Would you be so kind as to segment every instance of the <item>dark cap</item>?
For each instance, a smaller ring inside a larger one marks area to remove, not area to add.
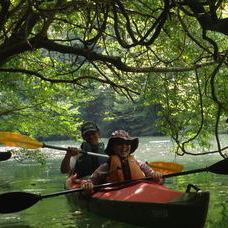
[[[97,131],[99,131],[99,129],[95,123],[90,121],[83,123],[83,125],[81,127],[81,134],[84,135],[88,132]]]
[[[139,142],[138,138],[129,136],[129,135],[126,131],[122,130],[118,130],[114,132],[113,132],[110,137],[106,148],[105,151],[106,154],[111,155],[113,154],[112,147],[113,144],[116,144],[125,142],[131,145],[131,152],[129,153],[132,153],[137,149]]]

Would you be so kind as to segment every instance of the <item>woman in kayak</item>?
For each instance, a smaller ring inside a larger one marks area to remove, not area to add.
[[[81,145],[81,149],[80,149],[76,147],[68,147],[68,149],[63,160],[62,161],[60,169],[62,173],[70,174],[68,175],[76,174],[75,178],[79,178],[87,176],[90,176],[99,166],[107,161],[107,159],[103,157],[93,156],[92,156],[85,154],[80,154],[81,150],[86,152],[90,152],[104,154],[104,146],[103,142],[99,142],[100,136],[100,131],[98,127],[97,127],[95,123],[88,121],[90,122],[85,122],[81,127],[81,134],[84,141]]]
[[[106,148],[105,153],[109,155],[108,161],[97,168],[88,181],[84,182],[81,186],[86,192],[91,193],[94,185],[101,184],[108,182],[117,182],[121,181],[141,178],[146,177],[152,177],[154,181],[161,184],[163,181],[161,173],[153,171],[146,163],[136,160],[132,154],[137,148],[139,142],[138,138],[134,138],[129,136],[127,132],[123,130],[120,130],[113,132],[109,140]]]

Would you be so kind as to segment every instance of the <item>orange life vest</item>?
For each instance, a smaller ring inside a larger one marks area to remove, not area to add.
[[[110,157],[111,161],[110,163],[109,174],[107,178],[107,182],[112,182],[123,181],[125,180],[123,171],[121,161],[118,155],[111,155]],[[130,155],[128,158],[128,164],[130,169],[131,179],[136,179],[145,177],[145,175],[143,171],[140,168],[136,161],[136,160],[133,155]]]

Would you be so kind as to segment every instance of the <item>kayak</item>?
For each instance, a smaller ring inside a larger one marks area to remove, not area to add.
[[[139,226],[161,228],[169,226],[169,227],[182,228],[200,228],[204,227],[208,209],[209,199],[209,192],[202,191],[197,187],[191,184],[187,186],[186,192],[181,192],[175,191],[162,185],[157,184],[151,181],[145,180],[147,181],[138,181],[127,185],[115,187],[108,187],[96,190],[96,192],[89,196],[78,192],[72,193],[67,195],[69,201],[75,205],[93,212],[101,216],[130,224]],[[81,180],[74,181],[74,183],[70,180],[71,176],[67,182],[67,188],[72,189],[80,187]]]

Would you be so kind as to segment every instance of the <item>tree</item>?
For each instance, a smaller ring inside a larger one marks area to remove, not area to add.
[[[134,103],[130,102],[127,98],[122,96],[118,94],[114,94],[111,89],[100,90],[94,89],[93,96],[94,94],[94,98],[87,102],[80,105],[80,111],[82,119],[88,120],[96,122],[101,130],[102,137],[109,137],[114,130],[123,129],[127,131],[132,135],[139,136],[149,136],[162,135],[159,131],[159,127],[156,127],[156,123],[159,119],[157,114],[160,109],[160,105],[143,105],[144,101],[138,96],[134,98]]]
[[[74,85],[74,89],[81,92],[90,87],[90,82],[113,88],[131,99],[136,95],[147,96],[147,103],[152,104],[162,101],[164,121],[160,124],[166,128],[166,133],[170,133],[183,153],[187,153],[185,146],[189,139],[181,141],[178,135],[180,129],[185,129],[185,134],[196,133],[194,139],[200,135],[205,135],[202,130],[206,123],[206,114],[216,116],[213,120],[214,126],[206,126],[208,132],[213,132],[218,139],[219,124],[221,120],[227,116],[227,103],[226,99],[227,91],[225,87],[227,70],[227,2],[220,0],[211,1],[193,0],[185,0],[181,1],[173,0],[88,0],[84,1],[72,0],[49,0],[44,1],[34,0],[2,0],[0,4],[0,73],[6,77],[10,75],[24,81],[33,80],[47,88],[64,83],[60,90],[71,88],[70,85]],[[194,121],[188,121],[191,130],[187,131],[187,126],[181,126],[184,115],[178,103],[188,107],[190,116],[194,116]],[[157,85],[155,96],[151,96],[153,84]],[[218,140],[218,151],[223,156],[223,152]],[[191,94],[183,93],[184,88],[190,89]],[[195,107],[199,107],[197,114],[192,115],[195,111]],[[167,129],[176,129],[171,132]],[[160,93],[164,90],[164,94]]]
[[[70,90],[62,85],[53,85],[48,87],[44,84],[39,82],[33,78],[28,80],[26,77],[7,73],[1,77],[0,90],[0,114],[1,130],[8,131],[18,131],[35,136],[40,135],[46,137],[54,134],[63,135],[74,136],[76,128],[82,123],[78,116],[79,112],[76,105],[79,99],[81,102],[84,98],[79,98],[80,94],[78,94],[78,100],[73,97],[77,94],[75,92]]]

